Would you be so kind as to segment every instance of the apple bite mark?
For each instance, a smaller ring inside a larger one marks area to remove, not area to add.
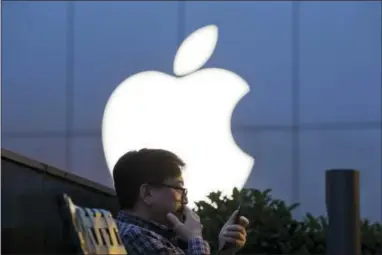
[[[202,67],[209,59],[213,53],[217,43],[218,39],[218,30],[217,26],[213,25],[209,25],[201,28],[195,31],[184,40],[180,46],[175,56],[173,70],[175,75],[179,76],[183,76],[195,71]]]

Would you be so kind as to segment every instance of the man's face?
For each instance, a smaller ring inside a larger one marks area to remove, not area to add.
[[[182,218],[184,206],[187,204],[187,191],[184,186],[183,176],[178,177],[170,178],[166,179],[162,184],[155,185],[153,192],[152,208],[156,218],[163,223],[167,222],[165,221],[167,213],[171,212],[175,214],[180,219]]]

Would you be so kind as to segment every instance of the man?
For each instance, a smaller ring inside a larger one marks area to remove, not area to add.
[[[165,150],[155,149],[143,149],[141,150],[128,152],[119,159],[114,168],[113,175],[115,187],[121,210],[118,214],[117,221],[119,232],[128,254],[143,255],[149,254],[180,255],[188,254],[197,255],[210,255],[210,248],[208,244],[202,237],[202,227],[198,215],[186,206],[187,202],[187,190],[184,186],[182,175],[182,169],[186,164],[173,153]],[[246,241],[246,233],[245,228],[248,224],[248,220],[244,217],[240,217],[238,226],[234,224],[233,220],[237,213],[236,211],[223,227],[218,238],[220,249],[226,244],[231,248],[223,250],[220,254],[231,254],[243,247]]]

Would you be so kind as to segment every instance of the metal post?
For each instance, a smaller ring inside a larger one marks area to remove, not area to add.
[[[337,255],[341,254],[345,255],[361,255],[360,224],[359,186],[359,172],[355,170],[326,170],[326,204],[329,223],[328,228],[326,231],[327,255]]]

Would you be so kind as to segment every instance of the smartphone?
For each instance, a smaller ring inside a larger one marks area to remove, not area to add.
[[[240,220],[240,217],[242,213],[241,204],[239,205],[237,211],[238,209],[238,212],[235,217],[234,222],[234,224],[239,224]]]
[[[234,222],[234,224],[239,224],[240,220],[240,217],[242,213],[242,208],[240,203],[237,209],[238,211],[238,212],[235,217]],[[221,250],[225,250],[231,248],[233,248],[233,245],[231,244],[226,243],[222,248]]]

